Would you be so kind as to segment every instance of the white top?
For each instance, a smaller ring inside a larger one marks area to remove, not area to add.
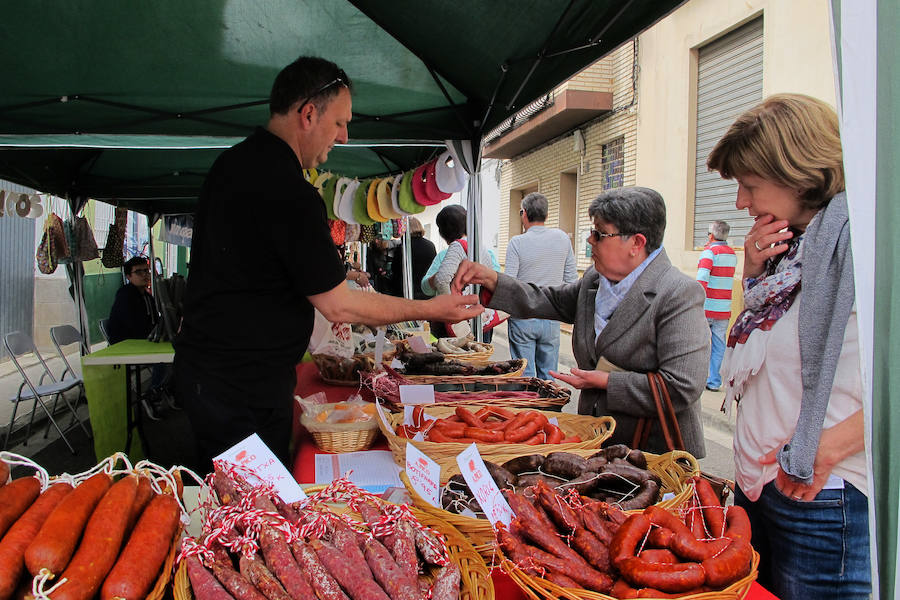
[[[734,443],[737,482],[746,496],[753,501],[757,500],[764,485],[776,478],[779,464],[763,465],[757,460],[763,455],[783,446],[793,435],[800,412],[800,400],[802,395],[801,368],[798,333],[799,297],[787,312],[775,324],[769,333],[758,329],[751,333],[746,344],[729,353],[730,366],[753,363],[758,357],[751,356],[760,350],[765,354],[756,373],[751,374],[744,384],[742,397],[738,405]],[[848,322],[823,428],[832,427],[862,409],[862,387],[861,383],[858,328],[855,306]],[[850,483],[864,494],[868,494],[865,451],[861,451],[838,464],[831,474]],[[755,335],[763,347],[751,343]],[[835,487],[833,478],[826,487]]]
[[[564,283],[571,283],[577,280],[576,264],[571,242],[567,234],[560,229],[537,225],[533,225],[526,232],[511,239],[508,245],[506,257],[505,273],[521,281],[542,286],[558,286]]]

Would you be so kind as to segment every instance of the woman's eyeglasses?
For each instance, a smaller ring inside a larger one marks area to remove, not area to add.
[[[618,232],[614,233],[608,233],[602,232],[592,228],[590,231],[590,237],[593,242],[598,242],[604,238],[617,237],[621,236],[625,237],[630,236],[635,234],[631,233]]]
[[[345,86],[347,86],[348,77],[342,69],[340,69],[336,78],[323,85],[311,94],[305,98],[296,111],[299,113],[310,101],[312,99],[319,95],[334,85],[339,84]]]

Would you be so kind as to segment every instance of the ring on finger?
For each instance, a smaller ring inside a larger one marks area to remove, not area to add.
[[[753,242],[755,247],[758,251],[762,251],[763,250],[758,243],[756,240]]]

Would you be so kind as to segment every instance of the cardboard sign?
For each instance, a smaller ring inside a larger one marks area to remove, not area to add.
[[[413,489],[425,500],[437,508],[441,508],[439,483],[440,479],[440,466],[412,444],[406,444],[406,472]]]
[[[431,348],[427,345],[423,338],[416,336],[411,336],[406,340],[409,344],[412,350],[417,353],[426,353],[431,352]]]
[[[472,493],[477,500],[489,521],[495,526],[498,521],[508,525],[514,514],[490,475],[478,450],[476,444],[473,443],[457,456],[456,460],[462,474]]]
[[[228,462],[251,469],[264,481],[273,485],[279,496],[287,503],[292,503],[307,497],[290,473],[265,444],[258,435],[255,433],[248,437],[214,458]],[[250,480],[251,484],[256,483]]]

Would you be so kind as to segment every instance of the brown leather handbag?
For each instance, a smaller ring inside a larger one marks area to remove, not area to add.
[[[655,402],[657,411],[657,418],[642,417],[638,419],[632,443],[632,448],[645,448],[648,441],[651,427],[654,421],[658,422],[668,450],[685,450],[685,446],[672,402],[665,382],[660,373],[650,371],[647,375],[652,396]],[[701,472],[701,476],[709,482],[719,497],[723,506],[734,487],[733,481],[707,473]]]

